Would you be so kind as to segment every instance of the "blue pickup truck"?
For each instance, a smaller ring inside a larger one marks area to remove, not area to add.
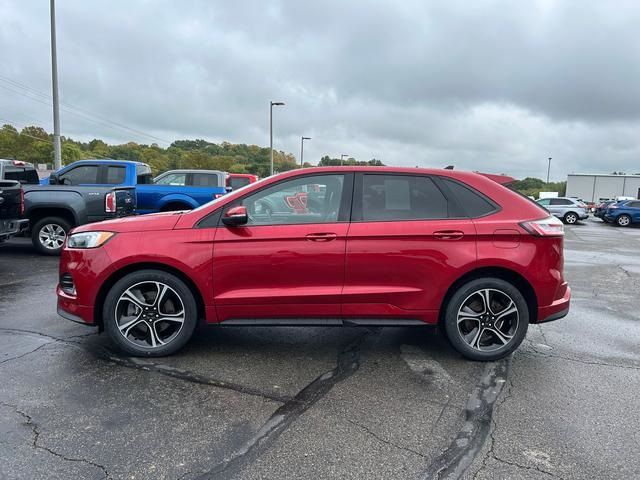
[[[42,180],[41,184],[75,185],[86,186],[135,186],[137,205],[136,212],[142,214],[164,211],[183,210],[193,209],[225,194],[227,190],[224,181],[225,175],[221,172],[217,175],[209,175],[205,181],[196,182],[196,186],[189,186],[175,182],[161,182],[155,183],[149,165],[140,162],[119,160],[81,160],[64,167]],[[194,171],[191,175],[198,175]]]

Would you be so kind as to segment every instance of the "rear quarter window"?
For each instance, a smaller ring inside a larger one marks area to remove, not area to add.
[[[471,218],[486,216],[498,210],[498,206],[491,201],[482,194],[473,188],[451,179],[445,178],[440,178],[455,197],[463,211]]]

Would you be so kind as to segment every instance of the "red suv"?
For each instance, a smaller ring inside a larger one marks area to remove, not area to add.
[[[261,180],[188,212],[170,212],[95,223],[73,229],[61,254],[58,311],[65,318],[101,327],[120,348],[131,355],[158,356],[171,354],[186,344],[199,321],[225,325],[373,325],[391,326],[440,325],[453,347],[468,359],[492,361],[514,351],[523,340],[529,324],[562,318],[569,310],[570,290],[563,277],[563,225],[537,204],[481,175],[461,171],[423,169],[336,167],[296,170]]]

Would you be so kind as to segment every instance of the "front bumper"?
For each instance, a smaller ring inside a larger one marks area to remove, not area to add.
[[[57,302],[57,313],[62,317],[69,320],[91,326],[95,325],[94,320],[94,310],[92,306],[81,305],[77,303],[77,298],[66,293],[58,286],[56,290],[58,299]]]
[[[8,220],[0,220],[0,239],[4,239],[17,234],[27,227],[28,223],[28,219],[22,219],[18,220],[14,219]]]

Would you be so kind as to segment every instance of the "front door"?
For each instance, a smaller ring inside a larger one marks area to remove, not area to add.
[[[219,320],[283,319],[295,317],[337,318],[340,314],[340,296],[344,281],[345,248],[353,180],[353,174],[316,174],[283,181],[250,194],[229,206],[244,205],[247,209],[250,218],[246,225],[231,227],[219,225],[214,244],[214,295]]]

